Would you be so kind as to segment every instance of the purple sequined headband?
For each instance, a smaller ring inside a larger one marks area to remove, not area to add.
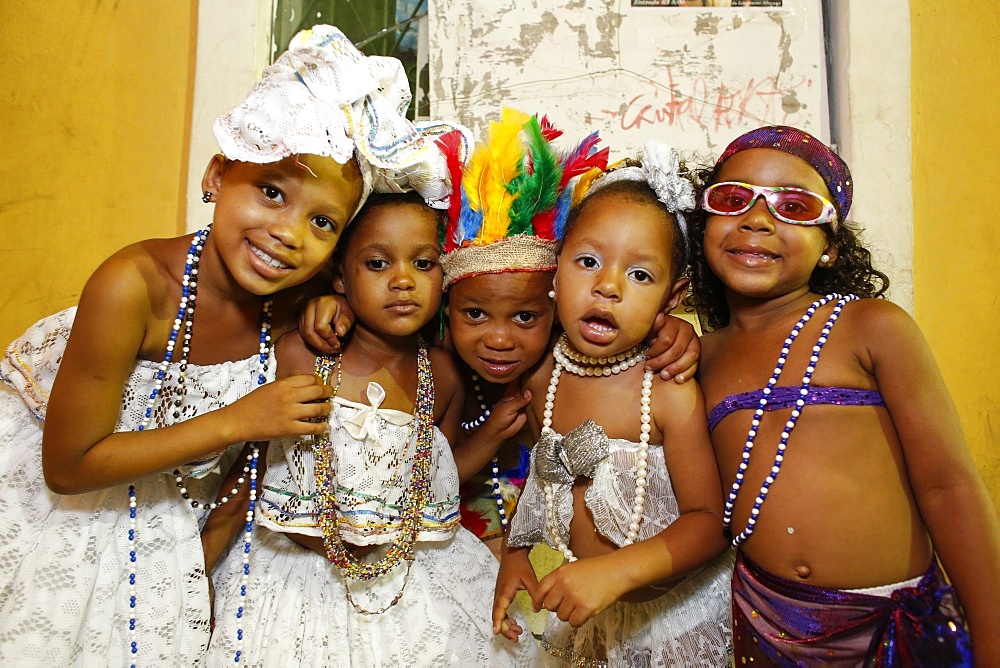
[[[729,144],[716,163],[716,168],[732,155],[745,150],[759,148],[769,148],[784,152],[804,160],[820,174],[832,196],[839,220],[843,221],[849,212],[853,196],[853,185],[850,171],[846,163],[822,142],[804,131],[788,126],[768,126],[753,130],[742,135]]]

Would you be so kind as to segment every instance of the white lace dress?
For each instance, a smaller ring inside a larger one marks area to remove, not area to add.
[[[729,666],[732,647],[730,586],[734,554],[729,550],[666,593],[651,601],[635,603],[619,601],[575,629],[550,613],[541,645],[547,650],[546,665],[599,666]],[[627,535],[634,500],[639,444],[621,439],[607,439],[607,454],[600,459],[584,499],[601,534],[621,547]],[[653,537],[679,517],[679,511],[661,447],[650,445],[648,453],[647,493],[638,540]],[[536,445],[532,452],[530,472],[511,527],[508,543],[514,548],[545,542],[557,549],[547,528],[544,490],[535,470],[541,448]],[[554,511],[562,536],[569,536],[569,526],[573,516],[572,485],[553,483]],[[592,450],[585,455],[595,460],[602,456]]]
[[[209,642],[209,601],[200,536],[201,514],[181,498],[172,473],[153,475],[134,481],[137,504],[136,615],[137,654],[131,655],[129,644],[129,498],[127,485],[76,495],[57,495],[46,488],[41,467],[41,439],[48,395],[70,334],[75,308],[39,321],[7,349],[0,371],[0,665],[24,666],[199,665]],[[247,360],[201,367],[189,364],[181,420],[228,404],[256,387],[259,362],[256,357]],[[139,360],[126,383],[116,431],[134,430],[141,422],[158,365]],[[186,467],[186,473],[202,476],[185,482],[193,499],[213,500],[221,477],[213,472],[220,457]],[[175,422],[162,405],[157,412],[156,424]],[[174,387],[177,367],[168,369],[164,388]],[[226,464],[239,452],[231,447]]]
[[[382,576],[366,581],[346,578],[326,557],[294,544],[284,533],[320,536],[312,446],[290,438],[271,442],[254,528],[246,597],[240,595],[243,546],[233,549],[216,572],[215,629],[209,653],[210,665],[232,664],[240,625],[244,635],[242,660],[253,666],[529,666],[535,664],[536,644],[527,632],[517,644],[491,633],[491,609],[498,564],[486,545],[459,525],[457,472],[446,437],[435,428],[430,470],[431,488],[411,566],[404,562]],[[330,420],[330,437],[335,473],[341,538],[357,545],[378,545],[391,541],[399,526],[399,506],[408,483],[416,446],[411,427],[413,415],[379,407],[385,392],[373,382],[368,391],[369,405],[335,398]],[[380,614],[364,614],[387,607],[401,591],[400,600]],[[240,605],[245,608],[241,622],[236,619]]]

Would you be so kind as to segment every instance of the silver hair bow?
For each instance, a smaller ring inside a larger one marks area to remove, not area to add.
[[[597,465],[609,455],[609,440],[603,429],[592,420],[588,420],[563,436],[549,430],[544,431],[535,447],[535,476],[544,483],[555,484],[572,484],[578,476],[593,477]]]
[[[644,144],[641,167],[631,166],[610,171],[595,180],[588,194],[596,192],[605,186],[620,180],[645,181],[653,190],[657,197],[676,218],[684,239],[685,249],[688,249],[688,228],[684,213],[694,211],[696,204],[695,190],[691,181],[680,174],[680,159],[676,151],[665,143],[652,140]]]

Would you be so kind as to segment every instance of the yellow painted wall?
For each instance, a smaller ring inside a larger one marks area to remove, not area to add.
[[[1000,510],[1000,455],[996,449],[1000,438],[1000,266],[1000,209],[995,193],[1000,171],[1000,14],[993,3],[976,0],[955,0],[945,3],[911,0],[912,62],[911,85],[914,212],[914,283],[916,320],[929,340],[960,413],[972,453]]]
[[[188,123],[195,57],[197,3],[184,0],[125,2],[84,1],[55,3],[0,1],[0,58],[4,72],[0,95],[0,278],[0,348],[39,318],[76,303],[85,280],[102,260],[124,245],[143,238],[176,235],[183,230]]]

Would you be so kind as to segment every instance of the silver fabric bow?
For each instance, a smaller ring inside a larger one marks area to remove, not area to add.
[[[551,431],[544,431],[535,447],[535,476],[544,483],[555,484],[572,484],[578,476],[593,477],[597,465],[609,455],[609,440],[603,429],[592,420],[588,420],[563,436]]]

